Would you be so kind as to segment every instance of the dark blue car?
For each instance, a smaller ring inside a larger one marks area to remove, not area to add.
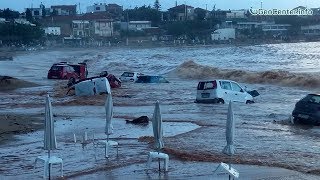
[[[318,94],[309,94],[297,102],[294,109],[292,113],[294,123],[296,124],[297,123],[309,124],[318,125],[320,124],[320,95]]]
[[[139,76],[136,82],[137,83],[168,83],[170,82],[163,77],[161,76],[156,76],[142,75],[144,76]]]

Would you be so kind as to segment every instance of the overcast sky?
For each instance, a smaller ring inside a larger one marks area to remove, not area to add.
[[[310,7],[320,7],[320,0],[177,0],[178,5],[186,3],[187,4],[196,7],[206,8],[206,5],[208,10],[212,10],[213,7],[216,3],[216,9],[247,9],[251,7],[256,8],[260,8],[261,2],[263,8],[281,8],[279,9],[291,8],[291,9],[300,5]],[[80,2],[81,11],[84,12],[87,6],[89,6],[95,3],[116,3],[123,6],[125,9],[129,8],[133,8],[137,6],[148,5],[153,5],[155,0],[0,0],[0,9],[9,8],[14,10],[23,11],[25,8],[33,6],[34,7],[39,7],[41,1],[46,7],[50,7],[52,5],[66,5],[77,4],[79,9],[79,4]],[[171,7],[175,5],[175,0],[159,0],[162,10],[166,10]]]

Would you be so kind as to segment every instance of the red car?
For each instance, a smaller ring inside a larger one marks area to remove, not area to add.
[[[49,71],[48,72],[47,78],[50,79],[72,79],[70,78],[79,79],[84,79],[86,78],[88,73],[87,70],[86,65],[85,63],[73,64],[63,63],[65,62],[61,63],[59,63],[53,64]]]
[[[106,77],[108,80],[111,88],[117,88],[121,87],[121,80],[120,80],[112,74],[110,74],[106,71],[102,71],[100,74],[100,77]]]

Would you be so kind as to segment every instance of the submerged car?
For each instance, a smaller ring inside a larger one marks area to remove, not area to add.
[[[108,80],[111,87],[112,88],[120,88],[121,86],[121,80],[120,80],[115,76],[112,74],[110,74],[106,71],[102,71],[99,76],[102,77],[106,77]]]
[[[56,64],[52,66],[48,72],[47,78],[50,79],[69,79],[71,78],[78,79],[78,75],[73,68],[74,67],[64,64]]]
[[[197,89],[197,93],[195,102],[198,103],[222,103],[222,104],[226,102],[233,101],[247,103],[254,103],[254,101],[253,96],[246,91],[236,82],[228,80],[214,80],[210,81],[200,81],[198,84]]]
[[[143,73],[133,72],[125,72],[120,76],[120,80],[123,82],[133,82],[137,81],[138,77],[144,75]]]
[[[163,77],[161,76],[156,76],[142,75],[144,76],[139,76],[136,82],[137,83],[168,83],[170,82]]]
[[[61,63],[57,63],[53,64],[48,72],[47,78],[50,79],[84,79],[87,77],[88,73],[86,63],[70,64],[66,62],[59,62]]]
[[[295,107],[292,113],[293,118],[293,122],[296,124],[297,123],[309,124],[318,125],[320,124],[320,94],[309,94],[307,95],[296,103]]]

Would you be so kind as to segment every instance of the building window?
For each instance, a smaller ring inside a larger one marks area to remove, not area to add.
[[[40,13],[37,9],[35,12],[34,10],[34,15],[37,16],[39,16]]]
[[[100,7],[96,7],[96,10],[99,11],[100,9]]]
[[[78,28],[78,24],[73,24],[73,28]]]

